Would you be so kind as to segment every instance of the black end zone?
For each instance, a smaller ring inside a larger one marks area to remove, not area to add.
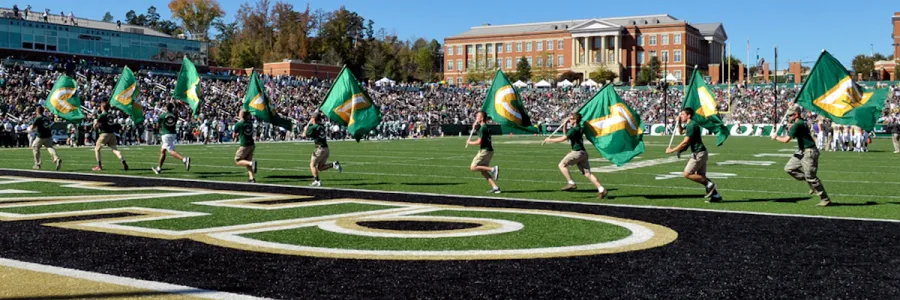
[[[900,263],[897,259],[900,224],[896,223],[674,210],[648,209],[518,201],[371,192],[355,192],[258,185],[203,183],[203,188],[312,195],[318,199],[354,198],[491,207],[530,208],[587,213],[639,220],[666,226],[678,232],[678,239],[673,243],[653,249],[615,254],[548,259],[476,261],[386,261],[318,258],[267,254],[228,249],[187,240],[170,241],[72,230],[43,226],[38,222],[0,222],[0,257],[12,259],[221,291],[276,298],[407,299],[411,298],[496,299],[800,299],[850,298],[895,299],[900,292]],[[198,182],[175,180],[90,176],[62,173],[40,173],[0,170],[1,175],[115,182],[124,186],[163,186],[198,187]]]

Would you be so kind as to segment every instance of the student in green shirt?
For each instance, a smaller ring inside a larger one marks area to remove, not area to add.
[[[116,126],[114,118],[109,115],[110,105],[108,102],[103,102],[100,107],[102,113],[95,117],[93,128],[100,131],[100,135],[97,139],[94,151],[97,164],[93,169],[95,171],[103,171],[100,151],[104,145],[105,146],[109,147],[112,151],[120,160],[125,171],[129,171],[129,168],[122,153],[117,148],[117,138],[115,135],[115,126]]]
[[[476,121],[473,125],[472,131],[477,130],[478,136],[478,140],[467,140],[467,145],[479,145],[480,147],[478,154],[474,158],[470,166],[470,170],[474,172],[480,172],[493,188],[487,193],[492,193],[499,194],[501,191],[496,182],[499,177],[499,166],[490,167],[490,162],[494,152],[492,146],[491,134],[486,125],[487,116],[484,112],[480,111],[476,113]]]
[[[320,113],[315,113],[301,133],[301,137],[314,139],[315,149],[311,156],[309,167],[314,178],[314,180],[311,186],[321,186],[321,182],[319,176],[320,172],[333,168],[342,173],[342,167],[338,160],[328,164],[327,162],[330,152],[327,142],[327,131],[324,125],[324,118]]]
[[[572,113],[568,121],[563,126],[563,131],[566,135],[556,138],[545,138],[544,142],[553,143],[557,143],[570,141],[571,146],[571,150],[563,159],[558,166],[561,172],[567,181],[567,185],[562,188],[563,191],[571,191],[578,188],[573,180],[568,168],[573,165],[577,165],[580,172],[590,180],[598,190],[598,199],[604,199],[608,192],[600,183],[596,176],[590,172],[590,166],[588,156],[583,140],[583,128],[580,126],[582,117],[578,112]]]
[[[799,181],[806,181],[810,188],[810,195],[815,194],[819,196],[821,200],[817,205],[823,207],[831,204],[831,200],[828,196],[821,181],[817,176],[819,152],[817,148],[809,127],[804,119],[800,118],[800,107],[796,105],[787,110],[786,114],[793,125],[789,129],[788,136],[778,136],[776,127],[769,136],[773,139],[783,143],[789,143],[792,139],[796,139],[798,144],[798,150],[784,167],[784,171]]]
[[[248,110],[240,110],[240,120],[233,125],[233,140],[239,139],[240,146],[236,153],[234,158],[236,165],[246,167],[249,175],[249,182],[255,183],[255,175],[257,172],[257,161],[253,160],[253,154],[255,150],[255,144],[253,139],[254,133],[251,115]]]
[[[707,149],[704,145],[702,139],[702,128],[692,118],[695,112],[692,108],[684,108],[679,116],[681,123],[685,124],[684,129],[685,138],[681,143],[674,148],[666,148],[666,154],[679,153],[689,148],[692,152],[691,156],[684,170],[684,177],[705,186],[707,202],[720,202],[722,198],[717,191],[717,185],[706,177],[708,154]]]
[[[191,162],[191,158],[183,156],[175,150],[177,137],[176,132],[177,132],[176,127],[178,119],[174,114],[175,112],[175,107],[173,103],[168,103],[166,106],[166,112],[160,115],[155,129],[159,130],[162,142],[160,151],[160,155],[157,167],[150,168],[158,175],[161,174],[163,164],[165,160],[167,153],[182,161],[186,168],[186,170],[190,170]]]
[[[44,117],[45,107],[39,106],[36,110],[36,117],[31,123],[29,130],[38,132],[32,143],[32,148],[35,165],[34,166],[35,171],[41,169],[40,147],[46,147],[52,158],[57,171],[61,168],[62,161],[58,156],[54,147],[54,143],[52,139],[51,124],[51,120],[45,116]]]

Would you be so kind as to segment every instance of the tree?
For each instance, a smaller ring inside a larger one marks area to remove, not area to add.
[[[612,71],[607,69],[603,66],[600,66],[591,73],[590,78],[596,82],[602,84],[609,82],[613,82],[617,77],[618,79],[618,74]]]
[[[103,22],[107,22],[109,23],[113,22],[114,18],[110,12],[108,10],[103,17],[102,20]]]
[[[649,63],[641,67],[639,74],[635,83],[637,85],[647,85],[654,82],[659,78],[660,66],[660,62],[656,57],[652,57]]]
[[[345,65],[358,76],[362,76],[361,67],[365,62],[365,54],[366,50],[362,42],[365,31],[365,19],[354,12],[348,10],[343,6],[331,14],[330,18],[320,27],[319,38],[323,41],[322,48],[327,51],[323,57],[328,63]],[[403,62],[400,63],[402,68]]]
[[[561,74],[560,74],[557,80],[558,81],[560,82],[565,80],[569,80],[570,82],[574,82],[582,79],[582,74],[573,72],[571,71],[567,71]]]
[[[208,40],[208,32],[211,25],[215,20],[224,16],[225,14],[216,0],[172,0],[168,5],[174,19],[180,20],[182,25],[187,33],[193,38],[199,39],[204,41]]]
[[[231,53],[234,42],[235,35],[237,34],[238,28],[237,22],[228,23],[226,24],[219,20],[212,25],[218,33],[215,37],[215,41],[211,42],[210,53],[210,58],[214,61],[216,65],[225,66],[231,66]]]
[[[731,67],[730,70],[730,77],[733,82],[738,80],[738,76],[741,60],[733,56],[729,55],[726,59],[724,64],[720,66],[723,76],[720,80],[720,82],[727,82],[729,75],[729,62]]]
[[[528,81],[532,77],[531,70],[531,66],[523,55],[519,60],[517,64],[516,75],[518,76],[514,79],[517,80]]]

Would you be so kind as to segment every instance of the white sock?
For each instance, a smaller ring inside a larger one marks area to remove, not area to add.
[[[603,193],[605,190],[605,188],[601,186],[599,188],[598,186],[598,191],[599,193]]]
[[[573,185],[576,183],[572,180],[570,180],[569,179],[568,184]]]
[[[182,160],[183,163],[186,163],[187,161],[187,157],[184,157]]]
[[[712,188],[713,186],[713,182],[709,180],[708,181],[706,185],[707,188]]]

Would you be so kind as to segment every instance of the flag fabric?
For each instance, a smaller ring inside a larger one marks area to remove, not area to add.
[[[827,51],[823,51],[793,102],[805,108],[838,124],[857,126],[867,131],[874,131],[875,124],[883,109],[884,102],[888,95],[888,89],[882,89],[867,91],[857,85],[842,64]]]
[[[584,133],[587,138],[601,154],[605,158],[618,166],[622,166],[638,155],[644,152],[644,143],[642,139],[643,131],[643,125],[639,115],[620,98],[611,84],[607,85],[599,91],[578,111],[582,117],[581,127],[584,128]]]
[[[721,146],[729,135],[729,131],[718,115],[718,106],[715,98],[706,85],[701,76],[699,70],[695,68],[691,81],[684,98],[682,108],[692,108],[695,112],[692,120],[696,122],[700,126],[718,135],[716,146]]]
[[[288,119],[281,118],[274,110],[271,102],[265,90],[264,84],[258,79],[258,75],[254,71],[251,76],[243,102],[243,109],[247,110],[252,115],[258,119],[289,130],[292,128],[292,122]]]
[[[194,64],[185,56],[183,59],[183,63],[173,92],[173,97],[187,103],[191,108],[194,115],[198,115],[202,99],[200,93],[200,77]]]
[[[81,105],[81,101],[77,94],[78,89],[75,80],[62,74],[58,78],[43,105],[53,114],[72,123],[79,123],[85,118],[84,114],[80,109]]]
[[[368,133],[381,123],[382,117],[380,110],[349,69],[343,67],[325,98],[325,100],[319,109],[323,113],[333,122],[347,127],[351,136],[358,142],[368,134]]]
[[[144,120],[144,115],[143,110],[138,101],[139,93],[139,87],[132,71],[126,66],[125,66],[110,99],[110,105],[121,110],[130,116],[135,124],[141,124]]]
[[[533,127],[521,97],[502,71],[498,70],[495,76],[490,89],[487,94],[487,97],[481,109],[489,117],[502,126],[526,131],[534,133],[538,131]]]

